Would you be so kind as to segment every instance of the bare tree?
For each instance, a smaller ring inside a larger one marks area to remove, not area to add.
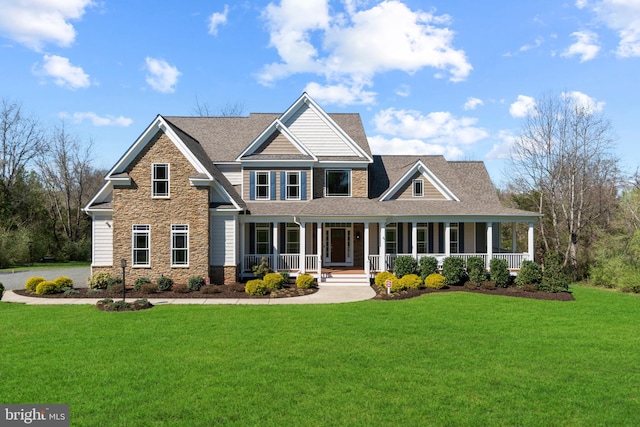
[[[196,95],[196,104],[193,111],[194,115],[202,117],[212,117],[216,116],[221,117],[235,117],[243,115],[244,104],[239,102],[231,103],[229,100],[225,105],[218,107],[213,107],[209,104],[205,102],[201,102]]]
[[[559,96],[545,96],[537,100],[535,107],[525,118],[520,136],[514,145],[511,158],[512,180],[518,190],[533,197],[540,213],[545,214],[545,220],[540,222],[540,234],[546,251],[552,251],[564,255],[564,264],[571,266],[575,276],[578,272],[578,249],[589,228],[608,218],[611,208],[615,206],[616,186],[619,179],[619,161],[612,151],[614,139],[611,124],[594,106],[583,103],[572,97],[563,94]]]

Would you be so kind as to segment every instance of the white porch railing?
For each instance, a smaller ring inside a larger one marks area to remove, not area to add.
[[[245,254],[243,257],[243,272],[251,272],[254,265],[259,265],[263,257],[266,258],[268,266],[272,269],[274,269],[273,265],[277,265],[277,271],[296,271],[300,270],[300,254],[280,254],[276,257],[278,262],[274,263],[274,254]],[[307,254],[305,257],[305,271],[317,271],[317,255]]]
[[[300,257],[299,254],[279,254],[278,256],[277,271],[286,271],[299,270],[299,261]]]
[[[467,260],[472,257],[477,257],[482,258],[487,268],[489,268],[491,258],[495,258],[506,259],[509,270],[520,270],[523,260],[528,260],[528,253],[493,253],[490,259],[489,254],[483,253],[459,253],[457,254],[450,254],[449,256],[463,258],[466,264]],[[380,264],[380,255],[369,255],[370,272],[378,272],[384,269]],[[393,271],[395,259],[399,256],[408,256],[413,257],[413,254],[386,254],[385,258],[386,268],[387,271]],[[447,256],[439,253],[437,254],[418,254],[416,258],[418,261],[424,257],[435,257],[438,261],[438,268],[442,268],[443,261]]]
[[[305,268],[307,272],[310,271],[317,271],[318,267],[317,268],[318,255],[310,254],[312,255],[308,254],[305,257]]]

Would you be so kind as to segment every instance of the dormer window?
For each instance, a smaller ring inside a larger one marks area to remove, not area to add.
[[[424,180],[422,179],[415,179],[412,181],[413,193],[413,197],[424,197]]]
[[[338,196],[347,197],[351,195],[351,170],[325,170],[326,197]]]
[[[152,197],[157,198],[169,198],[169,192],[170,186],[169,163],[152,163]]]
[[[255,190],[256,200],[270,200],[270,195],[269,191],[270,189],[269,172],[256,172]]]

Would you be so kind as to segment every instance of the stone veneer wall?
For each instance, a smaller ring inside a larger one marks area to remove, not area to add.
[[[355,169],[354,167],[351,171],[351,197],[368,197],[368,169],[364,168]],[[320,198],[325,197],[325,168],[314,168],[313,173],[313,198]],[[330,169],[336,169],[335,167]]]
[[[209,272],[209,187],[193,187],[189,181],[189,177],[195,174],[196,170],[164,133],[159,131],[132,163],[126,171],[132,179],[132,185],[125,187],[115,187],[113,191],[113,248],[114,260],[113,267],[107,270],[119,277],[122,273],[119,260],[123,258],[127,260],[127,280],[145,276],[153,281],[162,275],[169,277],[177,283],[186,283],[189,277],[195,275],[207,277]],[[170,267],[171,225],[189,224],[189,267]],[[150,224],[150,268],[132,267],[132,224]],[[152,163],[170,163],[170,199],[151,198]]]

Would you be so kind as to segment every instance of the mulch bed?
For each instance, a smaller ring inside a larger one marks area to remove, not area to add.
[[[467,292],[491,295],[496,295],[543,300],[570,301],[575,301],[574,296],[569,292],[559,292],[555,293],[539,291],[531,292],[515,287],[499,288],[492,290],[478,288],[476,289],[470,289],[464,286],[453,286],[440,289],[411,289],[386,295],[386,289],[380,289],[373,284],[372,287],[376,293],[374,299],[387,300],[395,300],[412,298],[427,294],[434,293],[459,292]]]

